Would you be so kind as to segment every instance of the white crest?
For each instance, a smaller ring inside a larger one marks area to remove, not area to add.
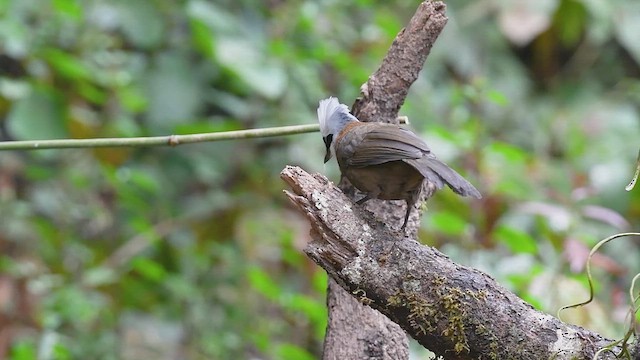
[[[330,97],[326,99],[320,100],[317,112],[320,129],[323,138],[331,134],[337,135],[348,122],[353,121],[358,121],[356,117],[349,112],[349,108],[345,105],[340,103],[338,99],[334,97]]]

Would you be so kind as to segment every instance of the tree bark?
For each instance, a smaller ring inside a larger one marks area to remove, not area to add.
[[[391,229],[374,214],[355,204],[340,190],[320,174],[310,175],[300,168],[287,166],[280,174],[294,192],[284,191],[289,198],[310,221],[312,240],[305,250],[308,256],[325,269],[332,279],[360,302],[377,310],[399,325],[423,346],[446,359],[557,359],[591,359],[596,351],[612,343],[610,339],[580,327],[564,323],[550,315],[538,311],[498,284],[488,275],[477,270],[456,264],[435,249],[425,246],[397,231]],[[372,336],[367,339],[371,358],[383,358]],[[606,352],[597,359],[614,359],[613,354]],[[631,356],[636,360],[638,345],[634,344]],[[350,304],[341,309],[342,313],[349,310],[357,311]],[[619,353],[620,347],[612,347],[614,353]]]
[[[329,319],[323,355],[323,359],[329,360],[352,359],[408,359],[408,352],[407,337],[402,329],[386,317],[370,307],[364,306],[355,298],[330,278],[328,287],[327,304],[329,311]]]
[[[382,62],[380,67],[361,88],[361,94],[352,107],[352,113],[362,121],[396,122],[397,114],[405,99],[411,85],[417,78],[433,44],[447,22],[445,14],[446,6],[441,1],[425,1],[420,5],[407,26],[396,37]],[[342,359],[409,359],[408,342],[404,333],[400,327],[379,313],[356,302],[352,296],[330,280],[328,290],[328,301],[329,319],[322,357],[327,360]],[[404,202],[388,202],[372,200],[366,203],[366,208],[391,222],[401,224],[405,211]],[[419,221],[418,211],[413,211],[406,228],[409,234],[416,234]],[[353,198],[355,190],[344,177],[339,187]],[[433,192],[428,186],[422,194],[423,200]]]

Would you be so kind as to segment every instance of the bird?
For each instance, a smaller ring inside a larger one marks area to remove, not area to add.
[[[446,185],[459,195],[473,197],[479,199],[483,197],[474,186],[446,164],[436,158],[424,140],[410,130],[399,125],[376,122],[361,122],[350,112],[348,107],[333,96],[319,101],[317,112],[320,130],[326,148],[325,163],[335,156],[342,175],[346,177],[365,196],[355,203],[360,205],[371,199],[394,200],[405,200],[407,208],[401,230],[405,230],[411,210],[420,197],[424,180],[434,185],[437,190]]]

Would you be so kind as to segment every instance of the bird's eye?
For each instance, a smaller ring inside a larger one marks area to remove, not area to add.
[[[332,142],[333,138],[333,134],[330,134],[325,137],[323,137],[323,140],[327,148],[329,148]]]

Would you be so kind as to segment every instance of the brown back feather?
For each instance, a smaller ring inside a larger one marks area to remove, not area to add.
[[[425,142],[412,132],[397,125],[388,124],[368,123],[353,128],[354,136],[361,136],[362,140],[354,149],[352,156],[348,160],[349,166],[359,167],[363,167],[382,164],[387,162],[411,159],[417,159],[430,155],[430,151]]]

